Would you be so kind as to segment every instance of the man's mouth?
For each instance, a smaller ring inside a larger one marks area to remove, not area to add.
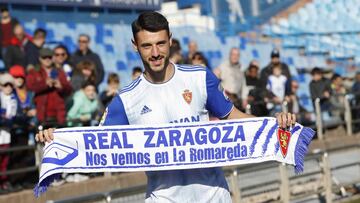
[[[159,57],[155,59],[153,58],[150,59],[150,63],[155,66],[160,66],[161,65],[163,61],[163,57]]]

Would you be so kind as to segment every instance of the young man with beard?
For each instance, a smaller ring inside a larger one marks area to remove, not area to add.
[[[219,89],[219,81],[213,73],[208,68],[196,66],[172,64],[169,60],[171,41],[171,35],[166,18],[157,12],[144,12],[132,23],[133,38],[133,46],[140,53],[144,66],[144,73],[129,85],[121,90],[108,106],[101,125],[107,126],[114,125],[153,124],[168,123],[173,121],[188,120],[181,118],[199,117],[199,121],[209,121],[209,113],[221,119],[230,119],[247,118],[252,116],[241,112],[235,108]],[[231,202],[231,198],[225,177],[220,167],[208,168],[181,170],[157,171],[147,171],[148,183],[146,202]],[[284,127],[295,123],[295,115],[282,113],[278,115],[279,124]],[[53,129],[38,132],[37,139],[43,142],[53,140]],[[191,93],[192,97],[187,97],[183,95]]]

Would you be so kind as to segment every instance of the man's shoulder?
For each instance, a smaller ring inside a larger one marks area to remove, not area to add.
[[[143,78],[142,77],[138,77],[129,84],[121,89],[118,94],[121,98],[122,98],[133,95],[134,94],[136,94],[139,89],[139,88],[143,82]]]

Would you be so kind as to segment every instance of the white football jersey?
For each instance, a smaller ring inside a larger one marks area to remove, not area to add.
[[[224,118],[231,112],[233,105],[224,95],[220,82],[210,70],[204,67],[185,65],[174,65],[175,69],[173,77],[165,83],[159,84],[154,84],[150,82],[142,75],[120,91],[118,96],[114,98],[107,108],[101,125],[152,124],[194,122],[205,121],[209,121],[209,113],[213,116],[220,118]],[[228,190],[227,182],[221,168],[204,168],[200,169],[177,170],[161,171],[147,171],[148,183],[146,198],[146,202],[231,202],[231,198]]]

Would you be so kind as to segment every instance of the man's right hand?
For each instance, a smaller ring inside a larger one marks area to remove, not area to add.
[[[36,134],[35,139],[38,142],[51,142],[54,138],[53,133],[55,129],[54,128],[50,128],[45,130],[41,130]]]

